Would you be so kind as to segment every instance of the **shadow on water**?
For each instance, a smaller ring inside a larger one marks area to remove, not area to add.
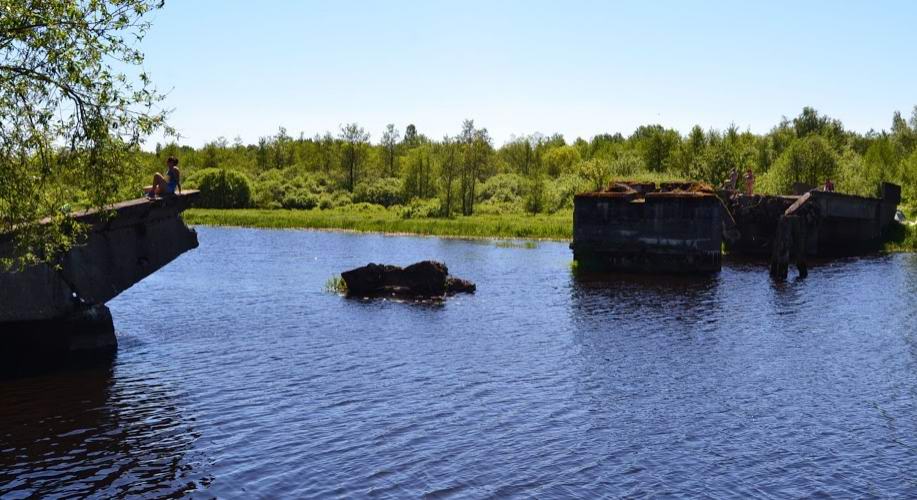
[[[172,390],[149,379],[124,379],[116,376],[117,366],[110,364],[86,368],[73,367],[48,374],[13,380],[0,380],[0,498],[99,496],[104,497],[142,496],[177,497],[208,486],[211,481],[202,470],[203,458],[194,456],[192,448],[199,435],[192,422],[184,416]]]
[[[4,381],[37,376],[57,374],[64,375],[69,372],[97,369],[111,369],[117,358],[117,350],[92,351],[73,353],[45,352],[36,352],[22,351],[16,348],[12,348],[0,354],[0,384]]]

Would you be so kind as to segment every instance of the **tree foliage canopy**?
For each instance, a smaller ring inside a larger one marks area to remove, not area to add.
[[[136,151],[144,138],[155,130],[165,126],[165,113],[156,107],[162,98],[141,68],[143,54],[136,48],[149,28],[148,14],[162,5],[156,0],[0,0],[0,180],[0,233],[13,233],[15,259],[8,256],[2,263],[21,265],[52,258],[73,243],[79,232],[66,215],[71,201],[80,200],[87,206],[100,208],[116,200],[130,177],[137,173]]]

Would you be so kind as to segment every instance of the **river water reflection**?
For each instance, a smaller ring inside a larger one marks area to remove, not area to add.
[[[540,243],[536,249],[497,246],[492,242],[318,232],[199,228],[201,245],[111,302],[121,349],[110,366],[0,382],[0,498],[97,495],[261,497],[570,496],[681,494],[692,496],[910,495],[917,489],[917,256],[898,255],[840,261],[814,268],[808,280],[774,284],[762,266],[727,261],[721,274],[706,278],[664,278],[649,276],[574,277],[565,243]],[[348,300],[323,291],[325,281],[336,273],[371,261],[404,264],[429,258],[445,261],[453,273],[478,283],[478,293],[435,305]]]

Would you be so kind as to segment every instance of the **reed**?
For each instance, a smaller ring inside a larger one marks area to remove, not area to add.
[[[461,216],[450,218],[425,218],[405,219],[392,211],[384,210],[357,212],[344,209],[318,210],[210,209],[189,209],[183,214],[184,220],[190,225],[204,225],[288,229],[317,229],[398,234],[409,234],[469,238],[507,238],[561,240],[569,240],[572,235],[572,211],[536,215],[518,214]]]

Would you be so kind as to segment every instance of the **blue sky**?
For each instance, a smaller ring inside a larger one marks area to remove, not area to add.
[[[386,123],[394,123],[402,132],[409,122],[433,139],[458,132],[465,117],[488,129],[498,145],[515,135],[560,132],[569,140],[607,132],[629,133],[640,124],[659,123],[686,131],[696,123],[705,128],[725,128],[730,124],[764,133],[784,116],[796,116],[806,104],[843,121],[847,128],[861,131],[888,128],[895,109],[908,115],[917,102],[917,2],[610,2],[588,1],[343,2],[167,0],[142,46],[147,56],[145,67],[160,90],[168,91],[166,107],[174,109],[171,122],[183,136],[182,143],[198,146],[222,136],[252,143],[284,126],[292,136],[337,130],[342,123],[359,122],[377,142]]]

